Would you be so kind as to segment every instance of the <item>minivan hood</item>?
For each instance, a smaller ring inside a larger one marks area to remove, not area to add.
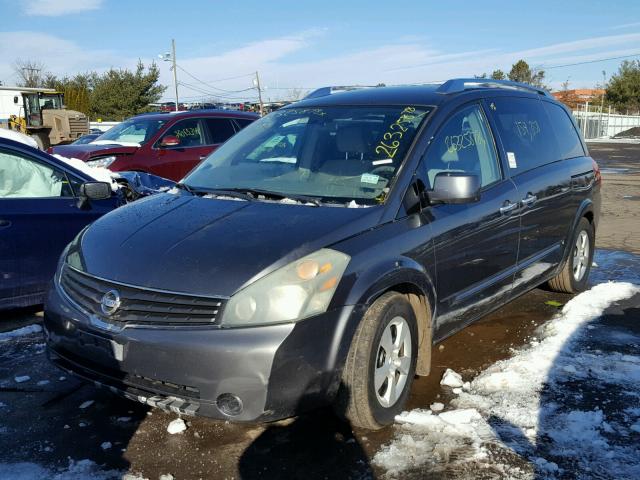
[[[357,234],[376,225],[381,215],[381,207],[362,208],[318,207],[282,204],[273,202],[222,200],[186,195],[158,194],[122,207],[100,218],[87,229],[81,241],[81,261],[86,272],[99,277],[136,286],[210,296],[230,296],[243,286],[275,269],[307,254]]]
[[[52,147],[51,152],[57,154],[70,158],[76,158],[87,161],[95,157],[101,157],[109,155],[125,155],[134,153],[140,148],[135,146],[124,146],[117,144],[110,144],[106,145],[100,144],[83,144],[79,145],[64,145]]]

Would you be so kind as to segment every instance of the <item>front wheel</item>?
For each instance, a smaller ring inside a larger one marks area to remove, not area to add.
[[[562,270],[557,276],[548,282],[549,287],[555,291],[563,293],[578,293],[586,288],[592,263],[595,246],[595,234],[593,225],[587,219],[583,217],[578,224],[573,237],[571,245],[572,249],[569,254],[567,261]]]
[[[406,296],[396,292],[386,292],[366,312],[352,341],[343,373],[342,382],[336,403],[337,412],[345,417],[355,426],[375,430],[393,422],[396,415],[402,411],[406,403],[415,373],[418,345],[418,333],[416,316]]]

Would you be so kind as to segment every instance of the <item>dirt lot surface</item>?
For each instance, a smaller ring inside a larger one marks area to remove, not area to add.
[[[0,344],[0,478],[17,478],[14,474],[28,472],[23,478],[59,478],[63,480],[121,478],[123,472],[130,472],[138,478],[158,479],[161,475],[172,474],[175,479],[272,478],[383,478],[391,476],[387,470],[373,463],[373,457],[399,434],[399,427],[393,426],[377,432],[355,431],[347,424],[339,422],[329,411],[318,411],[293,419],[266,425],[239,425],[199,418],[185,418],[188,428],[184,433],[170,435],[166,427],[176,416],[119,398],[61,373],[47,362],[41,333],[35,332]],[[415,380],[408,408],[426,408],[435,401],[447,404],[455,395],[438,384],[446,368],[452,368],[468,380],[498,360],[510,357],[515,349],[532,341],[538,327],[554,316],[571,296],[535,290],[450,338],[434,349],[432,376]],[[589,148],[604,170],[603,214],[597,240],[598,251],[593,281],[638,278],[640,257],[615,250],[640,253],[640,145],[598,145]],[[610,326],[604,319],[601,329],[623,329],[620,339],[629,334],[640,338],[640,298],[636,296],[614,310]],[[451,469],[444,465],[417,465],[402,478],[477,478],[476,472]],[[0,323],[0,331],[7,331],[42,320],[37,310],[4,313]],[[501,461],[509,463],[527,478],[540,478],[535,465],[512,452],[500,451]],[[586,391],[573,399],[587,409],[608,392]],[[510,478],[509,473],[495,471],[483,478]],[[17,378],[25,376],[30,379],[17,382]],[[570,470],[564,477],[574,478]],[[616,408],[631,408],[626,403]],[[596,344],[594,348],[610,348]],[[640,439],[626,438],[632,443]]]

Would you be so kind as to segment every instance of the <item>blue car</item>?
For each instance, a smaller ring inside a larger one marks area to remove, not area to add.
[[[58,258],[65,247],[83,228],[106,213],[127,202],[169,186],[174,183],[160,178],[134,172],[122,172],[120,182],[125,187],[113,192],[110,183],[97,181],[86,173],[71,166],[64,161],[21,143],[0,138],[0,310],[23,307],[43,303],[45,291],[54,274]]]

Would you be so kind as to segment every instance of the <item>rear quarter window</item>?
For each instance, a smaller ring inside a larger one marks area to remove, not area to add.
[[[251,124],[255,120],[251,120],[245,119],[235,118],[234,120],[238,126],[242,129]]]
[[[489,111],[495,122],[507,156],[508,164],[511,174],[516,175],[561,159],[558,155],[556,136],[550,123],[549,118],[540,100],[531,98],[502,97],[489,100]]]
[[[224,143],[229,138],[235,134],[236,132],[231,119],[227,118],[206,118],[205,122],[209,131],[209,134],[212,144],[217,144]]]
[[[567,112],[560,106],[549,102],[542,102],[545,109],[549,117],[550,124],[556,136],[558,151],[558,158],[565,159],[584,156],[584,152],[581,141],[572,121],[569,117]]]

